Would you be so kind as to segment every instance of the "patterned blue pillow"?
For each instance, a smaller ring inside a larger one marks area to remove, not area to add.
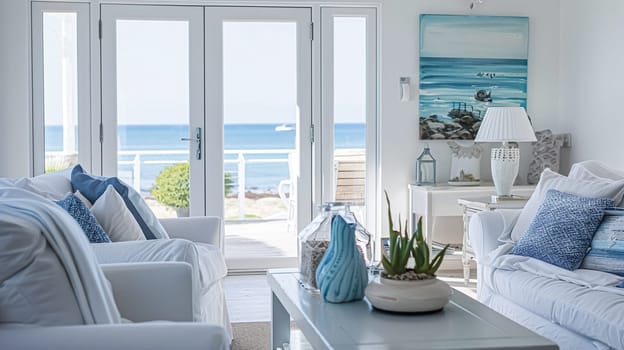
[[[624,276],[624,211],[619,210],[607,210],[603,219],[592,239],[590,250],[583,261],[581,268],[596,270],[612,273]]]
[[[535,258],[556,266],[570,270],[578,269],[591,243],[592,238],[602,219],[606,208],[613,206],[613,201],[607,198],[595,198],[581,197],[551,189],[546,194],[543,201],[527,231],[511,251],[512,254]]]
[[[99,224],[94,216],[81,200],[72,194],[68,194],[64,199],[55,202],[61,207],[67,211],[78,223],[91,243],[110,243],[111,241],[107,234]]]

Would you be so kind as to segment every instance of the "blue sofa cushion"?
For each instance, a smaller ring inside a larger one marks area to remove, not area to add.
[[[589,253],[585,257],[580,268],[596,270],[612,273],[624,276],[624,210],[607,210],[604,217],[595,234],[592,240]]]
[[[55,202],[71,215],[78,223],[91,243],[111,243],[110,239],[104,230],[99,224],[94,216],[82,201],[72,194],[68,194],[65,198]]]
[[[109,185],[112,185],[122,198],[127,207],[139,225],[143,233],[147,239],[166,238],[159,235],[155,234],[156,229],[148,224],[145,218],[142,216],[137,207],[130,199],[130,188],[116,177],[104,177],[94,176],[85,172],[81,166],[77,165],[73,170],[71,176],[71,182],[74,191],[79,190],[81,194],[87,198],[91,203],[95,203],[100,196],[104,193]],[[156,219],[152,220],[148,218],[149,221],[157,221]],[[150,211],[149,215],[154,215]]]
[[[606,208],[613,206],[613,200],[606,198],[591,198],[578,196],[551,189],[547,191],[546,195],[526,233],[517,243],[512,250],[512,254],[535,258],[556,266],[569,270],[573,270],[579,268],[589,248],[592,238],[602,219]]]

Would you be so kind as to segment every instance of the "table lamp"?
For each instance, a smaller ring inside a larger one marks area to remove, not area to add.
[[[523,107],[489,107],[486,112],[483,120],[476,137],[475,142],[502,142],[502,148],[493,148],[491,152],[491,164],[492,176],[496,190],[497,197],[502,199],[511,197],[511,190],[519,169],[520,150],[512,143],[523,142],[537,142],[534,132],[527,114]]]

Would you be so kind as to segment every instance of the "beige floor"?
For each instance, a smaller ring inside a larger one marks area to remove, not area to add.
[[[297,257],[297,234],[291,229],[289,232],[289,225],[287,220],[256,221],[247,220],[241,222],[231,221],[226,221],[225,226],[225,254],[226,258],[245,258],[249,259],[256,258],[279,257]]]

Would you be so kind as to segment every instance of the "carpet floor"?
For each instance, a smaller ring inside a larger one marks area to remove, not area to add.
[[[270,339],[271,333],[270,326],[270,322],[238,322],[232,324],[234,338],[232,343],[231,350],[266,350],[270,349]],[[290,350],[312,350],[312,348],[303,336],[301,332],[297,327],[295,323],[291,321],[291,337]]]
[[[232,344],[231,350],[265,350],[270,349],[270,322],[242,322],[240,323],[232,323],[233,333],[234,338]]]

